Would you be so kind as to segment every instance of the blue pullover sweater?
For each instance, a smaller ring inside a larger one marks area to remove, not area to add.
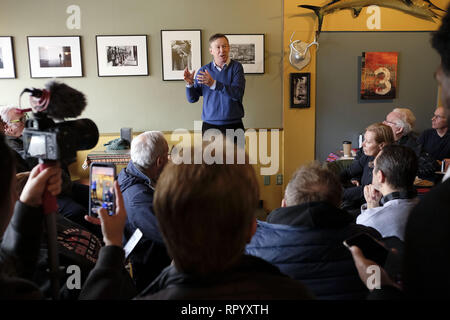
[[[245,89],[245,81],[243,67],[238,61],[230,60],[229,64],[226,68],[219,72],[215,67],[213,62],[210,63],[200,68],[199,71],[204,71],[207,69],[214,80],[216,80],[216,86],[215,90],[211,90],[208,86],[199,84],[195,78],[194,86],[190,88],[186,87],[186,95],[189,102],[194,103],[198,101],[201,95],[203,98],[203,102],[202,121],[216,125],[223,125],[240,122],[244,115],[244,111],[242,102]]]

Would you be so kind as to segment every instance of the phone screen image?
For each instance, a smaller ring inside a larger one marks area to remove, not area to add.
[[[115,200],[113,187],[115,175],[115,168],[112,166],[96,166],[91,166],[90,179],[90,215],[94,216],[98,216],[98,210],[101,208],[105,208],[110,216],[115,214]]]
[[[380,243],[375,239],[369,235],[364,233],[360,233],[350,238],[345,240],[344,243],[348,248],[354,245],[360,248],[362,252],[366,258],[374,261],[379,265],[383,266],[385,262],[389,252],[387,248]]]

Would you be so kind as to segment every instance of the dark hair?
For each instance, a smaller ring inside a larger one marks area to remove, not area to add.
[[[176,267],[181,272],[195,274],[209,274],[222,271],[234,265],[242,255],[250,235],[251,226],[254,219],[259,197],[259,185],[253,168],[246,155],[245,164],[239,164],[236,160],[237,148],[234,147],[235,164],[207,164],[203,161],[199,164],[171,163],[167,164],[158,180],[154,198],[155,213],[165,242],[169,253],[173,259]],[[194,155],[195,151],[193,146],[189,151]]]
[[[418,160],[416,154],[411,148],[404,146],[393,144],[384,147],[376,158],[374,172],[375,173],[381,170],[386,177],[386,180],[388,184],[397,189],[407,191],[412,188],[418,168]]]
[[[442,23],[439,29],[433,34],[432,39],[432,44],[433,48],[437,50],[441,58],[441,63],[443,70],[447,76],[450,76],[450,15],[448,12],[442,20]],[[446,11],[449,12],[450,9],[450,4]]]
[[[226,39],[228,44],[229,44],[229,40],[228,39],[225,35],[220,33],[217,33],[213,35],[209,38],[209,45],[211,45],[211,43],[220,38],[224,38]]]
[[[296,171],[286,188],[284,197],[287,206],[292,206],[310,202],[323,201],[331,203],[332,205],[339,206],[341,201],[342,190],[340,182],[337,176],[331,171],[323,166],[318,162],[313,162],[307,165],[302,166]]]
[[[9,201],[11,190],[11,183],[13,175],[15,175],[16,171],[15,166],[15,158],[12,149],[7,145],[4,134],[0,134],[0,155],[1,153],[0,162],[0,206],[2,206]],[[2,211],[0,214],[4,214]]]

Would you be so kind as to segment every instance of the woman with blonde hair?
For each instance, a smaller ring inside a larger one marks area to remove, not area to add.
[[[346,168],[341,174],[341,181],[344,185],[350,181],[352,185],[344,189],[343,198],[343,207],[345,208],[356,216],[360,213],[360,206],[365,202],[364,195],[364,186],[372,183],[372,179],[373,161],[378,154],[382,149],[386,145],[394,143],[394,138],[392,130],[390,127],[382,123],[375,123],[368,126],[365,131],[362,147],[357,153],[357,154],[351,165]]]

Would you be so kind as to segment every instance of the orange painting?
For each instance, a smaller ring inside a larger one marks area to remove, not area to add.
[[[398,56],[398,52],[363,52],[362,58],[361,77],[361,99],[366,100],[377,100],[394,99],[396,96],[396,89]]]

